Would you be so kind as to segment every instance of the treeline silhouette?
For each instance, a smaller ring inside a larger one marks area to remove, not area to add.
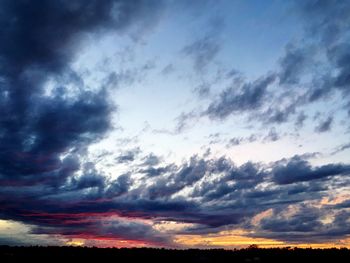
[[[277,248],[261,249],[255,246],[250,246],[249,248],[236,250],[212,249],[192,249],[182,250],[155,248],[117,248],[73,247],[44,247],[38,246],[22,247],[0,246],[0,262],[85,262],[124,262],[128,263],[137,262],[163,262],[168,263],[175,262],[179,263],[190,262],[213,262],[217,263],[224,262],[280,262],[284,263],[291,262],[297,263],[306,262],[350,262],[350,250],[346,248],[316,249],[309,248],[305,249],[286,247],[288,248]]]

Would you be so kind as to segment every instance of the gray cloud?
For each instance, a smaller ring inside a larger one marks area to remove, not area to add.
[[[269,131],[269,133],[264,137],[263,141],[268,142],[272,142],[276,141],[280,139],[280,135],[277,133],[275,128],[273,126]]]
[[[285,55],[280,60],[281,71],[279,73],[279,84],[283,85],[284,84],[298,84],[300,80],[300,76],[304,74],[306,67],[311,64],[313,55],[311,50],[299,49],[291,45],[287,45]]]
[[[217,100],[211,103],[207,109],[204,114],[208,115],[211,119],[223,119],[227,118],[230,114],[238,113],[247,112],[259,109],[264,103],[264,100],[267,94],[267,87],[273,83],[275,79],[275,75],[268,75],[253,82],[248,83],[244,83],[241,87],[230,87],[222,92]]]
[[[296,156],[285,164],[275,166],[272,171],[273,175],[273,180],[278,184],[289,184],[297,182],[314,180],[321,179],[326,179],[333,176],[340,175],[347,175],[350,173],[350,169],[349,165],[339,164],[330,164],[317,167],[313,168],[308,162]]]
[[[308,1],[304,3],[294,2],[292,7],[303,23],[304,27],[303,39],[289,43],[286,47],[284,54],[279,60],[279,68],[272,74],[263,76],[252,82],[246,81],[234,84],[220,93],[218,98],[213,99],[202,115],[214,119],[224,120],[230,116],[241,113],[247,113],[248,121],[261,123],[265,125],[283,124],[295,120],[295,129],[301,128],[305,118],[301,113],[307,105],[314,103],[320,100],[328,100],[340,93],[342,97],[343,110],[349,111],[349,94],[348,90],[349,76],[349,54],[348,50],[349,30],[349,19],[346,14],[350,9],[350,5],[346,2],[329,1],[327,4],[322,1]],[[320,132],[331,131],[332,121],[331,117],[315,129]],[[274,78],[278,79],[275,84],[280,86],[279,90],[272,86],[273,92],[268,92],[268,88],[273,82]],[[295,116],[298,112],[300,116]]]
[[[316,126],[315,131],[319,132],[320,133],[326,132],[331,130],[332,125],[333,121],[333,117],[331,116],[329,117],[325,120],[321,121],[317,127]]]
[[[247,137],[234,137],[230,139],[226,145],[227,148],[243,144],[244,143],[249,143],[254,142],[258,140],[260,136],[256,134],[253,134]]]
[[[194,67],[196,71],[201,72],[202,72],[205,67],[214,59],[220,50],[220,45],[217,41],[215,37],[212,37],[208,35],[198,40],[197,40],[183,48],[182,52],[188,56],[192,57],[194,61]]]
[[[336,154],[340,152],[344,151],[348,149],[350,149],[350,143],[346,143],[346,144],[341,145],[336,148],[335,151],[332,152],[332,155]]]
[[[136,158],[136,156],[140,154],[141,151],[140,148],[135,148],[123,152],[117,157],[114,159],[118,162],[116,163],[124,163],[133,162]]]

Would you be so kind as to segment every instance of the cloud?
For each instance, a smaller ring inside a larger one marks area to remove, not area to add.
[[[99,190],[103,190],[106,186],[106,179],[102,174],[101,176],[95,167],[92,163],[85,163],[83,168],[82,170],[82,174],[83,175],[78,178],[72,178],[72,182],[71,183],[74,190],[80,189],[93,188],[95,187],[99,189]]]
[[[174,65],[170,63],[171,64],[167,64],[161,71],[161,74],[166,75],[168,75],[175,71],[175,67]]]
[[[223,20],[218,17],[214,17],[208,20],[205,26],[209,31],[203,36],[195,40],[191,43],[185,46],[181,51],[184,55],[191,57],[193,60],[194,65],[194,69],[196,72],[201,74],[214,60],[217,56],[221,49],[220,34],[225,25]]]
[[[285,55],[280,60],[281,71],[279,73],[279,84],[283,85],[284,84],[298,84],[299,82],[300,75],[304,74],[306,67],[313,61],[310,61],[313,55],[311,50],[299,49],[291,45],[287,45]]]
[[[300,128],[303,127],[304,123],[307,118],[307,116],[304,112],[300,112],[296,119],[295,123],[296,127]]]
[[[109,30],[124,32],[131,26],[152,18],[152,14],[156,14],[159,4],[152,1],[67,1],[63,0],[55,2],[49,1],[32,2],[24,1],[15,2],[6,0],[1,2],[1,11],[0,25],[2,29],[0,45],[0,66],[1,74],[0,97],[1,124],[0,133],[0,179],[1,203],[11,201],[15,209],[6,205],[1,213],[1,217],[39,224],[43,222],[15,212],[17,208],[22,214],[24,207],[31,212],[42,210],[50,211],[50,205],[59,210],[58,205],[46,199],[63,199],[63,203],[67,205],[65,197],[75,199],[82,193],[82,199],[99,198],[105,191],[107,182],[105,178],[99,174],[95,168],[84,162],[84,154],[88,145],[101,139],[112,128],[111,116],[117,107],[110,101],[109,89],[116,80],[116,75],[111,74],[101,87],[94,88],[88,87],[80,75],[71,68],[80,46],[87,36],[93,35],[97,37]],[[116,183],[112,183],[110,187],[115,192],[124,192],[121,179]],[[24,198],[22,207],[20,200]],[[78,172],[83,174],[77,177]]]
[[[325,45],[329,45],[337,41],[341,40],[343,36],[342,33],[347,29],[349,29],[349,23],[348,25],[349,17],[346,15],[350,8],[348,2],[326,1],[315,0],[302,3],[297,3],[297,8],[300,13],[301,17],[305,20],[307,29],[309,33],[316,32],[320,34],[322,41]]]
[[[219,177],[215,180],[210,182],[204,181],[194,187],[193,196],[200,196],[207,201],[219,200],[222,198],[229,198],[237,195],[239,196],[245,189],[249,188],[253,188],[260,183],[265,174],[258,164],[248,162],[238,167],[236,167],[232,161],[223,157],[217,160],[212,160],[212,167],[211,174],[223,174],[223,176]]]
[[[265,136],[263,140],[266,142],[272,142],[276,141],[280,139],[280,135],[277,133],[275,128],[273,127],[272,127],[267,135]]]
[[[208,83],[203,83],[201,84],[194,89],[194,91],[198,96],[200,98],[205,98],[209,97],[211,90],[211,85]]]
[[[133,162],[138,154],[140,154],[140,148],[135,148],[130,150],[129,150],[122,153],[117,157],[114,159],[119,163],[124,163]]]
[[[333,117],[331,116],[330,116],[325,120],[320,122],[318,126],[315,129],[315,131],[321,133],[326,132],[331,130],[332,125],[333,121]]]
[[[49,188],[38,185],[26,187],[19,187],[15,185],[7,185],[0,188],[1,196],[7,198],[0,200],[3,209],[0,214],[2,218],[19,221],[35,226],[33,234],[59,235],[71,238],[84,238],[92,240],[100,238],[122,240],[129,238],[152,244],[172,245],[172,240],[143,222],[143,220],[180,222],[192,224],[183,231],[187,233],[211,233],[220,231],[224,228],[241,227],[248,229],[253,228],[257,235],[269,235],[278,237],[278,233],[284,229],[290,231],[307,231],[309,226],[314,238],[319,232],[311,227],[313,220],[302,225],[303,217],[296,217],[286,224],[277,215],[273,221],[262,221],[259,229],[247,223],[254,216],[270,208],[278,212],[287,209],[287,207],[321,200],[328,188],[340,183],[346,184],[346,175],[350,173],[349,165],[331,164],[313,167],[302,156],[298,156],[266,165],[250,162],[238,166],[228,157],[213,158],[193,156],[188,160],[179,165],[171,164],[155,167],[147,166],[136,172],[148,175],[142,179],[142,185],[135,180],[133,173],[122,174],[115,179],[108,178],[99,174],[94,164],[84,164],[82,175],[73,177],[59,188]],[[334,207],[336,213],[340,213],[343,207]],[[323,179],[327,179],[328,186],[324,185]],[[322,207],[322,213],[328,208]],[[8,204],[9,199],[13,200]]]
[[[176,122],[177,120],[176,126],[173,133],[172,131],[171,133],[176,134],[183,132],[186,129],[194,125],[195,121],[198,120],[199,116],[198,116],[197,112],[193,111],[185,113],[183,112],[177,117],[176,118]]]
[[[50,233],[52,235],[60,235],[66,238],[82,238],[88,240],[110,240],[138,241],[142,241],[147,243],[150,245],[155,245],[170,244],[170,241],[168,237],[154,229],[152,225],[143,223],[138,221],[127,220],[119,218],[110,219],[86,215],[87,221],[79,217],[77,218],[74,217],[70,218],[67,214],[68,220],[72,220],[72,227],[65,225],[58,228],[42,227],[37,227],[32,230],[32,233],[37,235]],[[87,222],[79,225],[79,220],[85,221]]]
[[[118,178],[110,182],[107,189],[106,190],[106,195],[109,197],[116,197],[121,195],[127,193],[127,192],[132,184],[130,176],[130,174],[124,174],[119,176],[118,177]]]
[[[230,139],[226,145],[227,148],[235,146],[240,145],[243,143],[249,143],[257,141],[259,136],[257,134],[253,134],[248,137],[234,137]]]
[[[140,169],[138,172],[146,175],[150,177],[157,176],[164,174],[168,172],[171,170],[171,166],[168,166],[164,167],[156,167],[158,168],[151,167],[143,169]]]
[[[220,49],[220,45],[217,41],[216,38],[209,35],[204,36],[204,37],[194,41],[194,42],[186,46],[182,49],[182,53],[193,58],[194,62],[194,69],[198,72],[202,72],[208,65],[216,56],[219,53]]]
[[[350,60],[349,45],[346,43],[341,43],[343,44],[339,44],[331,49],[328,54],[329,55],[331,60],[334,61],[336,67],[339,73],[338,74],[335,78],[334,81],[334,85],[338,88],[342,90],[344,94],[349,95],[349,93],[347,89],[350,78],[348,71],[350,67]]]
[[[208,115],[212,119],[225,119],[230,115],[236,113],[242,113],[252,111],[260,108],[264,104],[264,100],[267,94],[267,90],[268,86],[272,84],[275,79],[275,75],[268,75],[253,82],[249,82],[245,83],[240,87],[230,87],[224,90],[220,95],[218,99],[210,104],[204,114]]]
[[[341,145],[336,148],[335,151],[332,152],[332,155],[336,154],[340,152],[344,151],[348,149],[350,149],[350,143],[346,143],[346,144]]]
[[[346,13],[350,11],[350,6],[348,2],[344,1],[340,2],[334,1],[310,1],[303,3],[297,3],[296,9],[305,24],[305,34],[308,40],[312,42],[311,46],[314,45],[314,49],[318,49],[327,58],[322,63],[329,66],[324,70],[315,70],[312,74],[313,79],[308,99],[312,102],[326,97],[326,95],[333,94],[338,91],[345,95],[344,99],[348,101],[348,92],[346,88],[348,81],[348,71],[350,63],[349,59],[348,44],[349,36],[347,32],[349,31],[349,18]],[[305,44],[303,50],[311,57],[313,52],[306,52],[310,47],[310,45]]]
[[[154,5],[150,2],[149,4],[126,1],[105,1],[101,4],[94,1],[85,2],[79,1],[63,1],[53,3],[49,1],[43,1],[39,3],[3,1],[1,5],[2,14],[0,23],[3,30],[0,48],[2,80],[0,97],[1,103],[1,110],[4,114],[0,117],[1,127],[0,137],[2,144],[0,151],[1,162],[0,167],[1,177],[27,176],[25,180],[49,176],[48,173],[68,177],[67,171],[73,171],[64,167],[73,151],[77,151],[92,142],[99,141],[111,127],[110,117],[115,108],[108,98],[108,91],[105,86],[95,91],[86,86],[78,74],[73,74],[70,65],[74,58],[75,53],[85,34],[96,34],[103,30],[124,30],[130,24],[139,19],[140,12],[144,12],[144,5]],[[54,86],[49,97],[44,93],[50,80]],[[74,87],[66,86],[62,86],[58,83],[63,79]],[[79,88],[74,86],[79,78]],[[62,155],[67,156],[62,160]],[[63,177],[60,181],[65,182]]]
[[[145,166],[153,166],[157,165],[161,162],[161,158],[160,158],[154,154],[152,153],[146,156],[142,159],[143,161],[142,165]]]
[[[329,101],[337,94],[341,96],[342,110],[349,111],[349,94],[348,89],[350,60],[348,44],[349,40],[349,19],[346,14],[350,9],[350,5],[346,2],[331,1],[327,3],[320,1],[309,1],[302,3],[295,1],[292,5],[296,14],[302,23],[304,30],[301,39],[291,41],[286,45],[284,53],[279,60],[279,68],[272,73],[265,74],[253,81],[246,80],[233,84],[221,92],[217,98],[213,98],[202,116],[207,116],[213,120],[224,120],[230,116],[242,113],[247,113],[248,121],[265,125],[271,125],[289,123],[293,118],[296,122],[295,128],[300,129],[306,116],[300,115],[308,106],[320,100]],[[318,131],[322,132],[330,129],[332,122],[330,118],[324,125],[319,125]]]
[[[261,122],[266,125],[271,124],[280,124],[285,123],[289,121],[291,115],[295,114],[296,110],[296,102],[293,101],[288,103],[290,104],[281,106],[272,105],[266,110],[261,112],[257,112],[256,116],[254,117],[253,115],[252,119],[257,120]],[[280,98],[281,101],[284,98]],[[285,96],[288,97],[289,95]]]
[[[289,184],[297,182],[307,181],[321,179],[325,179],[333,176],[342,175],[346,175],[350,173],[350,169],[349,165],[339,164],[331,164],[319,166],[314,168],[306,161],[297,156],[288,161],[286,164],[277,165],[272,169],[273,179],[277,184]]]
[[[322,223],[322,219],[325,218],[330,211],[325,210],[321,210],[315,207],[309,205],[301,204],[301,205],[290,207],[284,211],[282,210],[274,210],[272,215],[264,218],[260,221],[259,228],[260,229],[250,235],[250,236],[270,238],[296,244],[301,241],[309,243],[336,242],[343,237],[349,234],[350,230],[348,227],[344,227],[349,217],[349,212],[344,210],[338,211],[336,210],[331,212],[333,219],[331,223]]]
[[[275,213],[275,215],[267,219],[262,219],[260,227],[265,230],[269,230],[275,232],[282,232],[286,233],[291,232],[302,232],[302,233],[314,231],[323,226],[319,220],[320,216],[320,211],[314,208],[306,207],[301,207],[301,209],[295,214],[289,217],[281,216],[282,213]]]

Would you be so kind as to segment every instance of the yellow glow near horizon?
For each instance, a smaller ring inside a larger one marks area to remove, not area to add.
[[[195,235],[176,235],[175,242],[180,245],[186,247],[194,247],[209,248],[213,247],[232,248],[242,248],[247,247],[252,244],[257,245],[262,248],[282,247],[286,247],[288,246],[292,247],[307,248],[311,247],[314,248],[330,248],[335,247],[339,248],[344,247],[350,248],[350,238],[339,240],[335,243],[288,243],[272,239],[264,238],[255,238],[247,236],[249,232],[242,230],[234,230],[230,231],[222,231],[217,234]]]
[[[241,230],[236,230],[234,231],[223,231],[218,234],[196,235],[180,235],[176,236],[175,241],[178,244],[190,247],[220,247],[231,248],[238,247],[236,248],[245,247],[249,245],[254,244],[261,246],[281,246],[285,245],[283,242],[275,240],[262,238],[253,238],[245,236],[244,235],[245,232]]]
[[[85,244],[84,240],[80,240],[79,238],[79,240],[73,239],[74,240],[67,241],[65,244],[69,246],[83,246]]]

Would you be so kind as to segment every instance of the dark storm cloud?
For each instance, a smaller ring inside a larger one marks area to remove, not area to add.
[[[247,112],[259,109],[264,103],[267,94],[267,90],[268,86],[272,84],[275,79],[275,75],[268,75],[253,82],[244,83],[241,87],[230,87],[226,89],[222,92],[217,100],[211,103],[205,112],[206,115],[213,119],[223,119],[227,118],[230,114],[238,113]]]
[[[302,207],[300,211],[296,214],[288,218],[280,217],[279,214],[281,213],[277,213],[272,217],[268,219],[262,220],[260,227],[265,230],[269,230],[275,232],[309,232],[314,231],[322,226],[322,222],[319,222],[320,214],[320,210],[313,208],[315,209],[310,208]]]
[[[294,211],[290,211],[292,215],[288,216],[281,210],[274,210],[273,215],[266,218],[263,218],[259,224],[259,229],[250,235],[258,238],[259,237],[271,238],[287,242],[298,243],[301,241],[310,243],[333,242],[338,240],[346,236],[350,233],[350,229],[346,222],[350,215],[348,211],[342,210],[332,210],[334,219],[332,223],[324,224],[322,223],[321,219],[326,217],[330,210],[321,210],[312,206],[300,205]]]
[[[150,241],[156,244],[162,245],[163,244],[170,244],[170,238],[166,235],[162,234],[158,232],[150,225],[140,223],[130,222],[113,222],[108,224],[104,224],[101,232],[95,233],[98,235],[114,237],[115,236],[130,240],[137,240],[149,242]]]
[[[62,170],[64,161],[58,157],[62,154],[76,150],[91,142],[99,139],[110,127],[110,113],[115,109],[109,102],[106,89],[102,87],[99,91],[91,91],[88,86],[78,90],[73,99],[67,99],[65,94],[69,94],[70,89],[64,86],[57,86],[49,97],[44,95],[44,87],[49,79],[58,80],[62,78],[67,78],[67,82],[76,83],[68,64],[74,59],[74,53],[84,34],[90,34],[109,29],[123,29],[135,20],[139,19],[138,15],[153,4],[134,1],[91,1],[87,2],[77,1],[61,1],[53,2],[49,1],[35,2],[21,1],[17,2],[9,1],[1,1],[1,39],[0,43],[1,97],[1,140],[0,155],[1,159],[0,170],[2,177],[32,175],[40,176],[40,174]]]
[[[340,208],[350,208],[350,199],[348,199],[340,203],[335,205],[335,207]]]
[[[157,167],[159,174],[145,178],[142,184],[138,186],[132,178],[132,174],[124,174],[112,180],[98,174],[93,164],[84,165],[84,174],[73,179],[62,189],[33,186],[29,188],[19,188],[13,185],[0,188],[1,197],[11,198],[11,204],[0,199],[3,210],[0,213],[2,218],[15,220],[36,226],[33,233],[54,234],[72,237],[77,236],[88,238],[105,238],[145,240],[151,244],[157,241],[170,245],[171,241],[148,226],[133,226],[133,219],[146,219],[171,221],[196,224],[184,231],[188,233],[210,233],[218,231],[226,226],[250,227],[246,223],[257,214],[271,208],[281,212],[291,205],[296,205],[312,200],[320,200],[327,189],[319,179],[334,175],[345,175],[350,172],[350,168],[344,165],[330,164],[314,168],[299,156],[288,160],[282,160],[267,166],[250,162],[237,166],[227,157],[209,159],[195,156],[180,165],[170,164],[164,167]],[[296,226],[305,218],[296,218],[291,221],[292,225],[282,224],[282,220],[274,222],[266,222],[260,227],[264,230],[256,235],[278,235],[281,229],[306,229],[306,225]],[[283,180],[281,185],[282,170],[286,170],[286,174],[296,176],[293,182]],[[130,228],[122,223],[112,216],[131,219]],[[177,195],[184,189],[189,190],[189,197],[184,197]],[[301,167],[302,173],[295,173],[294,166]],[[319,174],[315,177],[309,178],[309,174]],[[139,234],[133,234],[140,227]],[[328,180],[329,186],[332,187],[332,181]],[[145,169],[144,173],[150,172]],[[339,207],[337,211],[344,208]],[[144,234],[149,238],[144,238]]]
[[[153,229],[151,225],[138,222],[123,220],[104,220],[104,218],[95,218],[91,216],[87,223],[79,225],[79,221],[83,218],[76,218],[72,217],[70,220],[77,222],[71,228],[66,225],[57,228],[43,227],[36,227],[30,232],[33,234],[58,234],[67,237],[78,237],[90,239],[103,239],[107,240],[109,239],[120,240],[141,241],[146,242],[149,244],[157,245],[170,244],[171,242],[167,236]],[[88,219],[90,215],[86,215]],[[67,216],[69,220],[69,215],[67,215]]]
[[[236,223],[241,222],[245,218],[265,209],[273,207],[283,207],[290,204],[296,204],[303,201],[317,199],[321,198],[320,192],[327,190],[319,182],[311,183],[306,180],[293,182],[288,185],[283,185],[273,184],[271,188],[266,188],[262,189],[261,185],[270,181],[270,173],[269,168],[258,164],[249,162],[237,167],[230,159],[224,157],[217,159],[199,159],[196,157],[192,162],[192,169],[189,163],[176,169],[167,176],[160,178],[150,188],[142,190],[153,200],[169,198],[183,189],[184,185],[182,185],[180,180],[176,181],[177,178],[183,178],[183,171],[196,173],[195,180],[192,179],[184,186],[189,187],[193,185],[190,196],[201,201],[195,206],[190,201],[187,206],[190,210],[186,213],[197,211],[189,218],[194,222],[206,225],[206,215],[211,217],[211,222],[216,222],[215,227],[222,225],[232,224],[232,221],[225,221],[226,216],[231,215],[235,218]],[[337,165],[331,165],[320,168],[321,172],[330,173],[330,169],[337,174],[341,172],[335,171]],[[272,165],[272,171],[278,168],[278,163]],[[211,175],[210,182],[205,175]],[[215,213],[219,213],[218,218],[215,219]],[[220,211],[227,211],[222,215]],[[169,210],[168,217],[172,214]],[[177,218],[173,214],[172,218]],[[172,182],[178,182],[176,185]],[[197,210],[191,210],[195,207]]]
[[[1,43],[2,70],[14,77],[32,65],[33,70],[43,70],[49,73],[58,73],[66,67],[68,62],[72,61],[77,42],[83,33],[89,33],[95,31],[101,31],[107,28],[119,29],[123,29],[131,23],[138,19],[139,15],[146,14],[145,11],[150,10],[154,7],[154,2],[151,1],[146,4],[141,1],[120,1],[106,0],[101,3],[97,1],[81,2],[83,1],[66,1],[64,0],[55,2],[47,1],[35,2],[21,1],[17,2],[2,0],[1,17],[2,32]],[[41,85],[38,85],[34,88],[39,89]]]
[[[234,165],[231,160],[227,159],[223,157],[217,160],[211,160],[211,174],[224,174],[216,179],[210,182],[211,183],[204,181],[200,184],[196,185],[192,195],[195,196],[204,198],[207,201],[219,200],[222,198],[226,198],[231,199],[234,195],[236,198],[241,195],[244,191],[244,189],[254,188],[257,185],[263,180],[265,174],[259,165],[248,162],[238,167]]]
[[[179,167],[173,166],[168,166],[173,169],[170,173],[169,177],[164,177],[160,178],[153,183],[147,190],[148,194],[151,199],[155,199],[170,196],[178,192],[184,188],[192,185],[203,177],[207,173],[208,169],[206,161],[197,157],[198,156],[192,156],[190,160]]]
[[[132,184],[129,174],[124,174],[122,175],[121,175],[116,179],[110,182],[107,189],[106,190],[106,196],[110,198],[112,197],[116,197],[121,195],[127,193],[127,192]]]
[[[348,175],[350,172],[350,166],[342,164],[332,164],[324,165],[317,167],[312,167],[309,162],[304,160],[297,156],[294,157],[285,164],[275,165],[277,166],[272,169],[273,179],[277,184],[289,184],[297,182],[307,181],[320,179],[340,175]]]
[[[85,163],[83,166],[82,171],[83,175],[78,178],[72,178],[72,180],[71,184],[74,190],[79,189],[83,189],[96,187],[101,190],[103,190],[106,186],[106,178],[100,174],[92,163]]]
[[[1,218],[18,220],[39,225],[49,221],[48,217],[38,220],[30,214],[36,211],[49,212],[58,211],[71,200],[97,200],[103,195],[110,197],[118,196],[127,191],[129,185],[128,178],[121,176],[115,181],[107,182],[106,177],[98,173],[94,166],[83,161],[84,151],[89,144],[102,138],[111,127],[110,117],[115,107],[109,100],[109,88],[119,82],[118,75],[110,74],[101,87],[88,87],[81,76],[72,70],[71,66],[81,43],[91,35],[99,36],[108,30],[124,31],[131,25],[143,26],[157,14],[161,3],[153,1],[120,1],[116,0],[92,1],[9,1],[5,0],[0,3],[0,109],[0,185]],[[56,224],[64,224],[62,217]],[[49,82],[52,87],[47,94]],[[80,176],[74,175],[79,171],[83,174]],[[61,199],[61,204],[56,203]]]

